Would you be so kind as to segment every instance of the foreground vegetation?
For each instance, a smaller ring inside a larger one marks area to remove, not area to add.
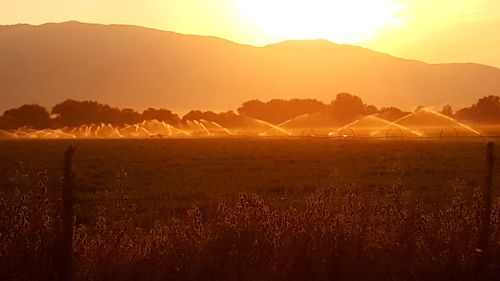
[[[215,217],[209,219],[196,207],[190,208],[182,219],[171,223],[157,223],[148,228],[138,227],[133,219],[134,205],[124,199],[113,209],[101,208],[95,225],[76,224],[74,239],[74,272],[76,280],[473,280],[478,274],[477,262],[481,251],[477,249],[481,193],[475,192],[469,200],[459,196],[454,199],[451,207],[425,212],[420,202],[409,197],[397,187],[390,193],[374,196],[365,196],[353,187],[342,189],[333,188],[317,191],[306,199],[304,208],[291,208],[281,211],[276,210],[256,195],[243,194],[234,202],[220,201]],[[0,236],[2,240],[0,252],[0,274],[3,280],[54,280],[58,267],[58,230],[59,222],[58,203],[47,196],[45,183],[41,178],[37,191],[18,195],[13,199],[0,198]],[[497,207],[492,215],[491,256],[486,271],[482,271],[490,281],[500,273],[500,211]],[[120,212],[121,220],[108,220],[109,212]]]

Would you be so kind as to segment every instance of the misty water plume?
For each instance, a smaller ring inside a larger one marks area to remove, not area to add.
[[[37,130],[26,127],[22,127],[16,130],[0,130],[0,138],[5,139],[15,138],[28,139],[104,139],[149,138],[203,138],[226,137],[294,137],[367,138],[416,138],[469,137],[482,136],[478,130],[443,114],[429,108],[421,108],[394,121],[389,121],[380,117],[376,114],[365,116],[340,126],[331,114],[325,113],[304,114],[281,123],[277,124],[246,116],[242,118],[242,125],[238,128],[227,128],[216,122],[202,119],[198,120],[189,120],[178,126],[170,125],[163,121],[153,120],[145,121],[136,124],[116,126],[104,123],[84,125],[76,127],[66,127],[58,129],[47,129]]]

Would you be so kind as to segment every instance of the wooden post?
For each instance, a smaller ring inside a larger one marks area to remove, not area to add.
[[[73,191],[75,187],[75,177],[72,171],[72,159],[75,149],[72,145],[67,150],[64,155],[63,180],[62,203],[61,222],[62,224],[60,242],[61,243],[59,264],[60,268],[58,277],[60,281],[73,281],[73,272],[72,268],[73,262],[73,234],[74,222],[73,224],[74,216],[74,198]]]
[[[489,250],[492,204],[492,189],[494,172],[495,158],[495,142],[489,142],[487,146],[486,161],[486,170],[485,183],[483,191],[483,200],[482,204],[480,225],[477,250],[479,254],[478,263],[478,276],[483,280],[487,279],[490,255]]]

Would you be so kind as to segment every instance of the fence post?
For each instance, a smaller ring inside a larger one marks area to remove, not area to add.
[[[73,281],[73,271],[72,267],[73,263],[73,234],[74,222],[73,224],[74,216],[74,198],[73,191],[75,187],[75,177],[72,171],[72,160],[75,149],[73,146],[69,146],[64,155],[63,179],[62,182],[63,186],[62,197],[62,203],[61,222],[62,224],[60,241],[61,245],[60,251],[59,270],[59,281]]]
[[[495,158],[495,143],[490,141],[487,145],[486,160],[486,170],[485,183],[482,196],[483,199],[480,217],[480,226],[478,238],[478,247],[477,249],[479,254],[478,263],[478,277],[483,280],[487,279],[490,255],[489,251],[490,231],[492,204],[492,189],[494,172]]]

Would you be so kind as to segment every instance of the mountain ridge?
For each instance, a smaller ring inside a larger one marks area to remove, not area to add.
[[[113,25],[90,24],[71,21],[63,23],[51,23],[40,25],[16,25],[0,26],[0,110],[28,103],[53,104],[67,98],[97,100],[123,107],[142,108],[151,107],[164,107],[180,111],[195,109],[227,110],[234,109],[245,100],[256,99],[267,100],[275,98],[313,98],[326,102],[331,101],[338,92],[349,92],[360,96],[369,103],[379,106],[395,106],[410,108],[420,105],[440,105],[448,103],[460,106],[469,105],[482,96],[500,93],[500,68],[475,63],[429,64],[421,61],[404,59],[362,47],[335,43],[325,40],[289,40],[260,47],[242,44],[211,36],[186,35],[174,32],[130,25]]]

